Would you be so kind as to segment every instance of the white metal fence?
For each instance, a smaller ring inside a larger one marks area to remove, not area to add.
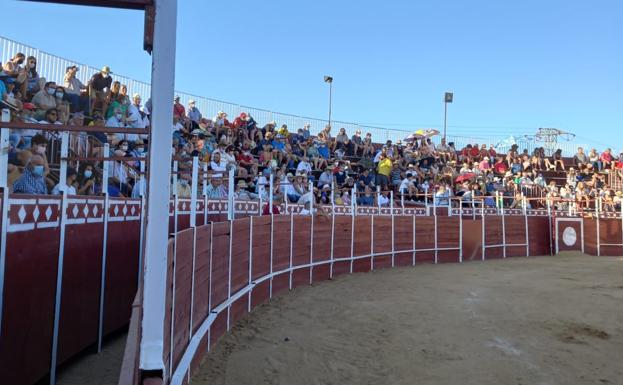
[[[302,127],[306,124],[310,124],[312,134],[316,134],[327,124],[327,120],[282,113],[223,101],[182,92],[176,91],[185,106],[191,98],[195,100],[197,107],[205,117],[210,118],[216,115],[217,111],[224,111],[232,118],[243,112],[250,113],[260,126],[273,120],[279,125],[286,124],[291,132]],[[0,61],[3,63],[12,58],[17,52],[21,52],[28,56],[33,56],[37,58],[37,70],[40,76],[44,77],[48,80],[62,84],[66,68],[72,65],[79,66],[77,77],[85,84],[101,68],[98,68],[60,57],[16,41],[0,36]],[[389,140],[396,141],[404,138],[416,129],[410,130],[390,129],[381,127],[369,126],[350,122],[332,121],[333,135],[337,134],[339,128],[344,127],[350,136],[359,128],[363,134],[370,132],[374,141],[378,143]],[[507,140],[511,133],[506,136],[490,136],[485,134],[470,136],[460,136],[448,135],[448,142],[454,142],[458,150],[467,144],[482,143],[498,145],[500,150],[506,150]],[[113,77],[122,84],[127,85],[129,94],[139,93],[146,101],[152,89],[149,83],[140,81],[115,73]],[[533,140],[522,140],[523,136],[519,135],[516,141],[522,151],[525,147],[531,152],[544,144]],[[571,156],[575,153],[577,144],[572,142],[558,143],[557,148],[561,148],[565,156]],[[437,142],[440,137],[436,137],[432,139]],[[550,154],[553,149],[546,149]]]

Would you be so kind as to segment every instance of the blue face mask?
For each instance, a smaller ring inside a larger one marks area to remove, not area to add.
[[[86,179],[91,178],[92,174],[92,171],[90,170],[85,170],[84,175]]]
[[[37,175],[38,176],[43,176],[44,170],[44,166],[42,165],[35,165],[37,166],[33,166],[33,174]]]

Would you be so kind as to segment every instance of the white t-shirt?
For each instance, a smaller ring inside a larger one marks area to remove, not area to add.
[[[61,195],[63,191],[67,191],[67,195],[77,195],[76,189],[72,186],[68,186],[65,184],[58,183],[53,189],[52,192],[53,195]]]
[[[296,171],[297,174],[302,173],[308,174],[312,171],[310,163],[309,163],[306,161],[301,161],[298,165]]]
[[[410,186],[413,186],[413,181],[412,181],[407,178],[406,178],[402,180],[400,185],[399,187],[399,191],[400,193],[404,193],[408,192]]]

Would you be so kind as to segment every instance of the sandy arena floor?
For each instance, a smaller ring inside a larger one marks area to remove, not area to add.
[[[269,384],[299,385],[310,384],[397,384],[550,385],[623,384],[623,258],[589,257],[576,254],[564,254],[556,257],[525,258],[443,265],[423,265],[416,268],[391,269],[340,277],[336,280],[298,289],[259,308],[234,328],[208,356],[200,373],[194,377],[192,384],[216,385]]]

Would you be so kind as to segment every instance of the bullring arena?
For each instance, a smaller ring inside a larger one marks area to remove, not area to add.
[[[575,143],[559,149],[530,142],[479,146],[474,138],[447,135],[435,129],[402,131],[331,120],[332,76],[323,77],[329,88],[329,119],[310,119],[174,92],[177,9],[176,0],[41,1],[139,10],[145,13],[144,49],[152,56],[152,82],[145,83],[113,73],[107,65],[94,69],[0,36],[2,127],[0,133],[0,385],[49,385],[428,384],[490,384],[545,385],[623,384],[623,311],[623,153],[617,159],[609,148],[584,154]],[[70,96],[64,93],[77,81],[86,83]],[[564,135],[562,130],[542,128],[537,133]],[[56,107],[42,108],[41,99],[52,98]],[[445,114],[454,94],[444,94]],[[333,138],[330,127],[341,127]]]

